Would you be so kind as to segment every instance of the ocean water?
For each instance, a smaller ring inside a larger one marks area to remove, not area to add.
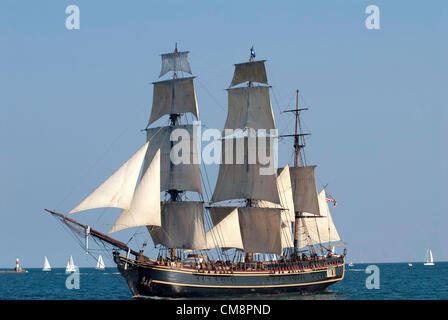
[[[330,286],[328,292],[318,294],[300,295],[290,295],[259,297],[255,299],[265,299],[288,300],[296,299],[309,300],[448,300],[448,262],[440,262],[433,266],[425,266],[420,262],[410,267],[405,263],[356,264],[353,268],[346,266],[345,278],[340,282]],[[0,300],[130,300],[134,299],[124,280],[115,268],[110,268],[103,271],[99,271],[92,268],[81,268],[79,276],[79,288],[68,289],[65,282],[74,285],[76,281],[67,281],[67,275],[64,268],[58,268],[48,272],[44,272],[39,269],[26,269],[30,272],[23,274],[0,274]],[[372,281],[368,277],[373,273],[366,273],[366,269],[370,264],[378,267],[376,277],[379,288],[371,287]]]

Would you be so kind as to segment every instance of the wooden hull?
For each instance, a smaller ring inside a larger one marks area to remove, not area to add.
[[[301,263],[295,268],[287,270],[251,271],[217,272],[211,271],[200,272],[196,269],[170,267],[154,264],[138,264],[134,261],[118,256],[114,258],[120,272],[126,280],[130,289],[134,296],[150,296],[179,298],[200,297],[222,297],[256,295],[289,294],[297,294],[321,292],[326,290],[328,286],[343,279],[345,270],[343,258],[325,260],[312,267],[312,262]]]

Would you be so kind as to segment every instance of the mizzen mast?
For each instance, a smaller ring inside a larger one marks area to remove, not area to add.
[[[308,108],[299,108],[299,89],[296,92],[296,108],[291,110],[286,110],[283,112],[293,112],[295,115],[295,133],[291,135],[281,135],[280,137],[294,137],[294,142],[293,146],[295,155],[295,160],[294,167],[290,168],[292,187],[293,191],[295,212],[294,217],[294,237],[293,241],[294,251],[294,256],[298,256],[299,242],[299,227],[300,219],[303,218],[302,213],[307,212],[316,215],[320,214],[316,190],[314,172],[315,166],[307,166],[304,153],[305,141],[305,136],[309,135],[309,133],[303,133],[301,129],[300,118],[300,112],[308,110]]]
[[[303,150],[305,146],[305,136],[311,135],[308,133],[304,133],[301,131],[300,118],[300,112],[308,110],[308,108],[299,108],[299,90],[296,91],[296,109],[286,110],[282,112],[291,112],[295,113],[295,134],[289,135],[280,135],[280,137],[294,137],[294,143],[293,148],[294,146],[295,160],[295,167],[298,167],[306,165],[306,162]]]

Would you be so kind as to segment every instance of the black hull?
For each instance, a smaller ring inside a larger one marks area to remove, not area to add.
[[[126,280],[130,289],[134,296],[151,296],[177,298],[204,297],[215,298],[219,297],[265,295],[294,294],[300,294],[321,292],[326,290],[328,286],[343,279],[345,270],[343,258],[325,260],[318,265],[312,266],[312,262],[299,263],[300,268],[286,270],[248,271],[240,271],[215,273],[214,271],[206,272],[200,272],[196,269],[178,268],[153,264],[137,264],[132,260],[127,260],[122,257],[116,257],[115,261],[121,274]]]

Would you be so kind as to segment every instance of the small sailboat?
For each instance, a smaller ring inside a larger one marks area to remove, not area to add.
[[[44,258],[44,265],[42,271],[51,271],[51,267],[48,260],[46,256]]]
[[[70,258],[67,264],[65,272],[67,273],[74,272],[75,272],[77,268],[74,264],[74,262],[72,256],[70,256]]]
[[[105,270],[105,267],[104,262],[101,255],[99,255],[96,267],[97,270]]]
[[[353,262],[350,262],[348,266],[351,267],[355,266],[354,265]]]
[[[426,255],[424,265],[428,265],[430,266],[434,265],[434,261],[432,253],[433,252],[429,249],[428,248]]]

